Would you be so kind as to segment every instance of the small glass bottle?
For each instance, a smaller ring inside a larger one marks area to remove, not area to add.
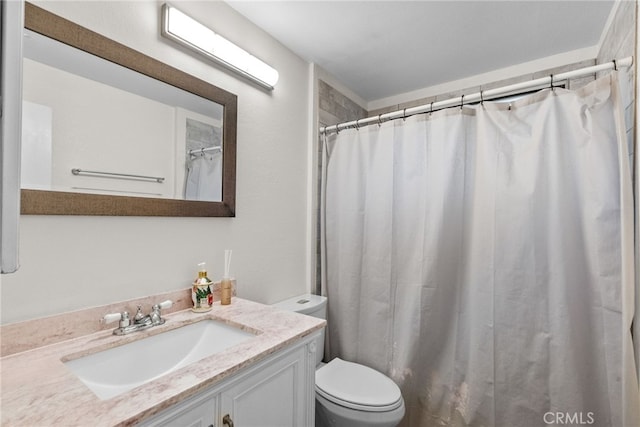
[[[206,312],[212,310],[213,300],[212,286],[213,282],[207,277],[206,264],[207,263],[203,262],[198,264],[199,269],[198,276],[195,280],[192,286],[192,302],[193,304],[192,311],[197,312]]]

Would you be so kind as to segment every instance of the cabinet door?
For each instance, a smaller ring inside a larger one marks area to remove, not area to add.
[[[227,415],[235,427],[301,427],[310,425],[309,409],[313,402],[309,402],[310,396],[313,392],[313,386],[309,384],[310,375],[308,366],[309,362],[307,347],[303,346],[278,358],[269,364],[261,367],[221,392],[221,409],[218,423],[220,427],[231,427],[231,423],[222,421]]]
[[[203,399],[200,398],[189,400],[179,404],[167,411],[158,418],[155,418],[150,424],[144,424],[145,426],[162,427],[216,427],[215,422],[217,415],[218,396],[214,396]]]

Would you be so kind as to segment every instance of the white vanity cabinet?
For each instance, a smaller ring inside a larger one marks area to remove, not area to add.
[[[316,348],[314,340],[318,332],[288,347],[245,369],[239,371],[227,380],[181,402],[166,410],[153,418],[142,423],[143,426],[168,427],[301,427],[314,425],[315,396],[315,354]]]
[[[178,404],[171,408],[163,412],[157,417],[141,424],[144,426],[154,426],[204,427],[217,426],[214,421],[218,420],[218,404],[219,396],[208,392],[205,392],[199,395]]]

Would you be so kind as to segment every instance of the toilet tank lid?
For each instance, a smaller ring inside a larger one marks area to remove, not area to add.
[[[309,314],[322,308],[327,303],[327,298],[323,296],[308,294],[302,294],[277,303],[272,305],[275,307],[283,310],[292,311],[303,314]]]

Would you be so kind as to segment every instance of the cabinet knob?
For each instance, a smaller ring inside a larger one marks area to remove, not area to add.
[[[223,418],[222,423],[223,421],[223,425],[230,427],[234,427],[234,424],[229,414],[226,414]]]

